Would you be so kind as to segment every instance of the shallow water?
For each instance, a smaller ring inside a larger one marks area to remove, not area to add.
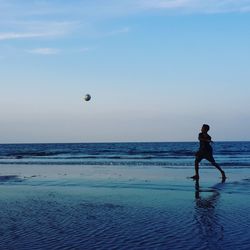
[[[134,179],[127,178],[134,171],[129,168],[126,178],[115,175],[114,169],[107,174],[110,177],[112,172],[114,178],[82,178],[67,175],[59,178],[46,177],[18,178],[14,176],[0,180],[0,249],[122,249],[249,249],[250,221],[250,204],[249,199],[250,185],[249,172],[240,173],[235,170],[225,183],[221,183],[218,177],[214,171],[206,170],[206,175],[197,183],[189,179],[183,178],[186,174],[180,175],[179,170],[168,172],[170,169],[163,169],[168,175],[165,181],[161,178],[149,177],[147,169],[139,169]],[[163,173],[159,170],[159,177]]]

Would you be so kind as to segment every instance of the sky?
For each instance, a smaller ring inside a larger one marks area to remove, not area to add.
[[[211,125],[210,134],[215,141],[250,140],[250,101],[250,0],[62,0],[0,0],[0,143],[106,142],[197,141],[197,136],[203,123]],[[85,94],[91,94],[92,98],[89,102],[84,101]]]

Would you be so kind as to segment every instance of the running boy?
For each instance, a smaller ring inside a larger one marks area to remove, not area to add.
[[[196,152],[195,167],[195,175],[191,178],[195,179],[199,179],[199,164],[203,158],[207,160],[220,171],[222,176],[222,180],[225,180],[226,178],[225,172],[221,169],[221,168],[215,161],[213,155],[213,150],[210,144],[211,143],[212,143],[211,137],[209,136],[207,132],[209,131],[209,125],[205,124],[204,123],[201,129],[201,133],[199,133],[199,137],[198,137],[200,144],[199,150]]]

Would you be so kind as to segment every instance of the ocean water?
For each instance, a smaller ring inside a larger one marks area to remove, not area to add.
[[[202,250],[250,250],[249,236],[250,232],[250,142],[217,142],[213,144],[215,158],[226,171],[228,178],[226,182],[222,182],[217,171],[210,171],[211,166],[205,161],[201,162],[206,170],[202,173],[201,180],[195,182],[186,176],[193,174],[194,155],[199,146],[198,142],[169,142],[165,143],[115,143],[41,144],[0,144],[0,250],[26,250],[55,249],[69,250],[96,249],[100,250],[113,249],[126,249],[191,250],[195,249]],[[77,169],[78,177],[68,175]],[[33,175],[34,169],[42,173]]]
[[[54,164],[59,165],[115,165],[136,166],[140,165],[151,166],[162,166],[170,168],[189,168],[193,167],[195,153],[199,146],[198,142],[161,142],[157,143],[71,143],[49,144],[0,144],[0,164],[43,164],[50,165]],[[213,144],[214,156],[218,163],[225,168],[250,168],[250,142],[217,142]],[[200,165],[209,166],[209,163],[204,160]]]

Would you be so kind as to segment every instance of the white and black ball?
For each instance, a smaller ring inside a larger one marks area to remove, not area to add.
[[[91,97],[91,95],[90,94],[86,94],[84,98],[85,101],[90,101]]]

